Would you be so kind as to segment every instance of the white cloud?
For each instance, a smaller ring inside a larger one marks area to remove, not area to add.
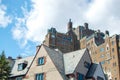
[[[74,19],[76,23],[82,21],[81,19],[83,14],[82,14],[86,8],[87,5],[85,0],[84,1],[82,0],[78,1],[78,0],[75,2],[74,0],[68,1],[70,0],[63,1],[65,0],[58,0],[60,1],[52,0],[32,0],[33,4],[32,3],[33,9],[29,12],[28,13],[25,9],[25,7],[22,7],[24,15],[24,19],[23,17],[22,19],[25,24],[25,26],[21,28],[20,25],[21,27],[21,22],[20,20],[16,20],[19,22],[15,25],[17,26],[13,29],[13,34],[14,38],[19,40],[20,39],[25,39],[25,41],[29,41],[28,40],[35,42],[39,42],[41,43],[44,39],[46,32],[47,34],[47,29],[51,28],[52,27],[56,27],[58,31],[60,31],[65,32],[67,28],[66,26],[69,18],[70,18]],[[27,29],[27,30],[23,28],[26,27]],[[19,29],[18,27],[19,25]],[[82,8],[83,7],[85,8]]]
[[[94,0],[92,4],[91,2],[90,8],[89,6],[88,10],[85,15],[86,17],[86,21],[87,19],[89,23],[94,26],[94,28],[98,29],[96,28],[98,28],[102,30],[103,30],[103,31],[108,29],[112,35],[116,33],[120,34],[118,33],[120,33],[119,29],[120,21],[120,13],[119,9],[120,11],[120,5],[119,7],[120,0]]]
[[[19,55],[23,57],[31,56],[34,55],[34,51],[35,47],[34,49],[32,48],[31,50],[31,45],[27,45],[27,48],[26,46],[24,52],[20,53]]]
[[[1,0],[0,3],[0,27],[4,28],[7,27],[8,24],[11,23],[11,19],[10,16],[8,16],[6,15],[6,11],[7,7],[5,5],[1,4]]]
[[[20,18],[16,18],[17,22],[18,21],[15,25],[15,26],[12,30],[13,34],[13,38],[17,40],[19,42],[19,46],[20,44],[22,48],[23,47],[27,44],[27,38],[26,37],[27,33],[27,29],[25,27],[25,19]]]
[[[90,28],[98,29],[98,28],[104,31],[105,30],[110,30],[110,33],[120,33],[119,28],[118,30],[120,23],[120,5],[119,7],[120,0],[91,0],[91,2],[89,2],[90,0],[52,0],[32,0],[33,4],[32,5],[33,9],[29,12],[24,8],[26,7],[22,7],[24,13],[24,17],[26,18],[17,19],[18,23],[17,22],[16,27],[13,28],[13,34],[14,38],[18,40],[22,40],[25,46],[27,43],[27,41],[37,42],[41,43],[44,39],[46,32],[47,34],[47,29],[52,28],[50,27],[55,27],[57,30],[58,31],[66,32],[67,27],[66,26],[69,18],[72,18],[74,26],[76,27],[81,24],[82,24],[87,21],[90,25]]]

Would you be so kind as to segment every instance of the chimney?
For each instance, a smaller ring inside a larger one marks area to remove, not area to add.
[[[100,33],[100,30],[98,28],[98,33]]]
[[[22,59],[22,57],[20,55],[16,58],[18,59]]]
[[[105,34],[109,36],[109,31],[107,30],[106,29]]]
[[[70,18],[67,26],[68,26],[68,31],[72,30],[72,23]]]
[[[88,29],[88,23],[84,23],[85,30],[86,29]]]
[[[12,60],[13,58],[10,56],[8,56],[8,59]]]

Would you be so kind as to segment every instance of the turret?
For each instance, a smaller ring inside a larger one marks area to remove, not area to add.
[[[88,23],[84,23],[85,30],[86,29],[88,29]]]
[[[108,37],[109,35],[109,31],[106,30],[105,33]]]
[[[72,23],[70,18],[67,26],[68,27],[68,31],[72,30]]]

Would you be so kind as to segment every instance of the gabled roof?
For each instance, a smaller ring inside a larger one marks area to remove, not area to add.
[[[67,53],[64,54],[64,64],[65,70],[65,74],[69,74],[73,73],[79,62],[84,54],[86,50],[87,49],[81,49],[83,50],[79,50]]]
[[[21,76],[21,75],[25,75],[29,68],[32,61],[34,57],[35,56],[31,56],[29,57],[28,57],[20,59],[16,59],[12,70],[11,72],[11,76],[9,77]],[[18,64],[22,63],[26,62],[27,62],[27,65],[25,69],[20,71],[18,71]]]
[[[91,78],[92,78],[95,72],[97,67],[98,67],[98,64],[92,63],[90,68],[86,76],[86,77]]]
[[[89,79],[94,77],[95,78],[96,76],[96,79],[98,75],[100,77],[103,78],[103,80],[106,80],[105,77],[102,67],[102,65],[100,63],[96,64],[97,63],[92,63],[90,68],[89,69],[88,73],[86,74],[86,78]]]
[[[35,56],[32,56],[20,59],[15,60],[15,63],[11,73],[12,75],[9,77],[23,76],[27,73],[34,60],[36,57],[36,56],[41,48],[44,48],[47,53],[51,59],[58,71],[63,79],[64,80],[68,80],[67,76],[65,75],[74,73],[75,70],[77,66],[81,60],[83,56],[87,50],[86,48],[81,50],[73,51],[74,52],[64,53],[64,55],[61,51],[52,49],[44,45],[41,45],[37,52]],[[94,74],[98,65],[99,64],[91,64],[91,67],[90,67],[86,76],[86,77],[90,78],[88,77],[93,77]],[[27,62],[27,66],[24,70],[18,71],[18,64],[22,63],[26,62]]]
[[[63,57],[63,53],[58,50],[58,51],[53,50],[55,49],[50,49],[50,48],[44,45],[43,45],[49,56],[58,70],[64,80],[67,80],[67,77],[65,76],[64,67]]]

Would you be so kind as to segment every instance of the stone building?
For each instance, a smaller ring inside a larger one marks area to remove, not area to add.
[[[11,71],[11,75],[9,76],[10,80],[23,80],[23,77],[25,77],[26,73],[28,70],[32,61],[34,56],[29,56],[29,57],[17,59],[15,60],[14,61],[13,67]]]
[[[38,46],[37,49],[35,56],[32,56],[20,59],[15,60],[15,63],[12,70],[10,78],[12,80],[105,80],[105,76],[103,71],[102,68],[101,64],[98,64],[92,63],[91,57],[90,57],[88,49],[84,49],[71,52],[63,54],[62,52],[57,49],[55,50],[48,47],[44,45],[40,45],[42,46]]]
[[[119,49],[120,44],[119,40],[120,40],[118,35],[114,35],[110,37],[108,34],[105,34],[104,38],[104,42],[100,44],[98,44],[96,43],[100,41],[96,39],[97,36],[96,35],[92,36],[87,42],[88,37],[87,39],[86,37],[80,40],[82,42],[80,43],[85,43],[83,44],[81,44],[81,49],[87,47],[89,49],[93,62],[98,63],[96,62],[101,62],[104,72],[105,72],[108,79],[109,80],[119,80],[120,78],[120,53],[119,55],[120,47]]]
[[[52,48],[57,48],[61,50],[63,52],[67,52],[74,51],[79,49],[88,48],[90,52],[91,58],[92,56],[92,61],[97,63],[99,62],[101,63],[105,73],[108,79],[109,80],[120,80],[120,36],[118,35],[109,36],[109,31],[105,31],[105,33],[104,33],[99,30],[95,30],[89,29],[88,24],[89,23],[85,23],[84,26],[79,26],[76,28],[74,28],[73,29],[71,20],[70,20],[67,25],[68,31],[65,33],[63,33],[57,32],[55,28],[51,28],[48,32],[43,43],[44,44]],[[54,37],[52,36],[53,34],[54,36]],[[61,35],[60,37],[58,36]]]

